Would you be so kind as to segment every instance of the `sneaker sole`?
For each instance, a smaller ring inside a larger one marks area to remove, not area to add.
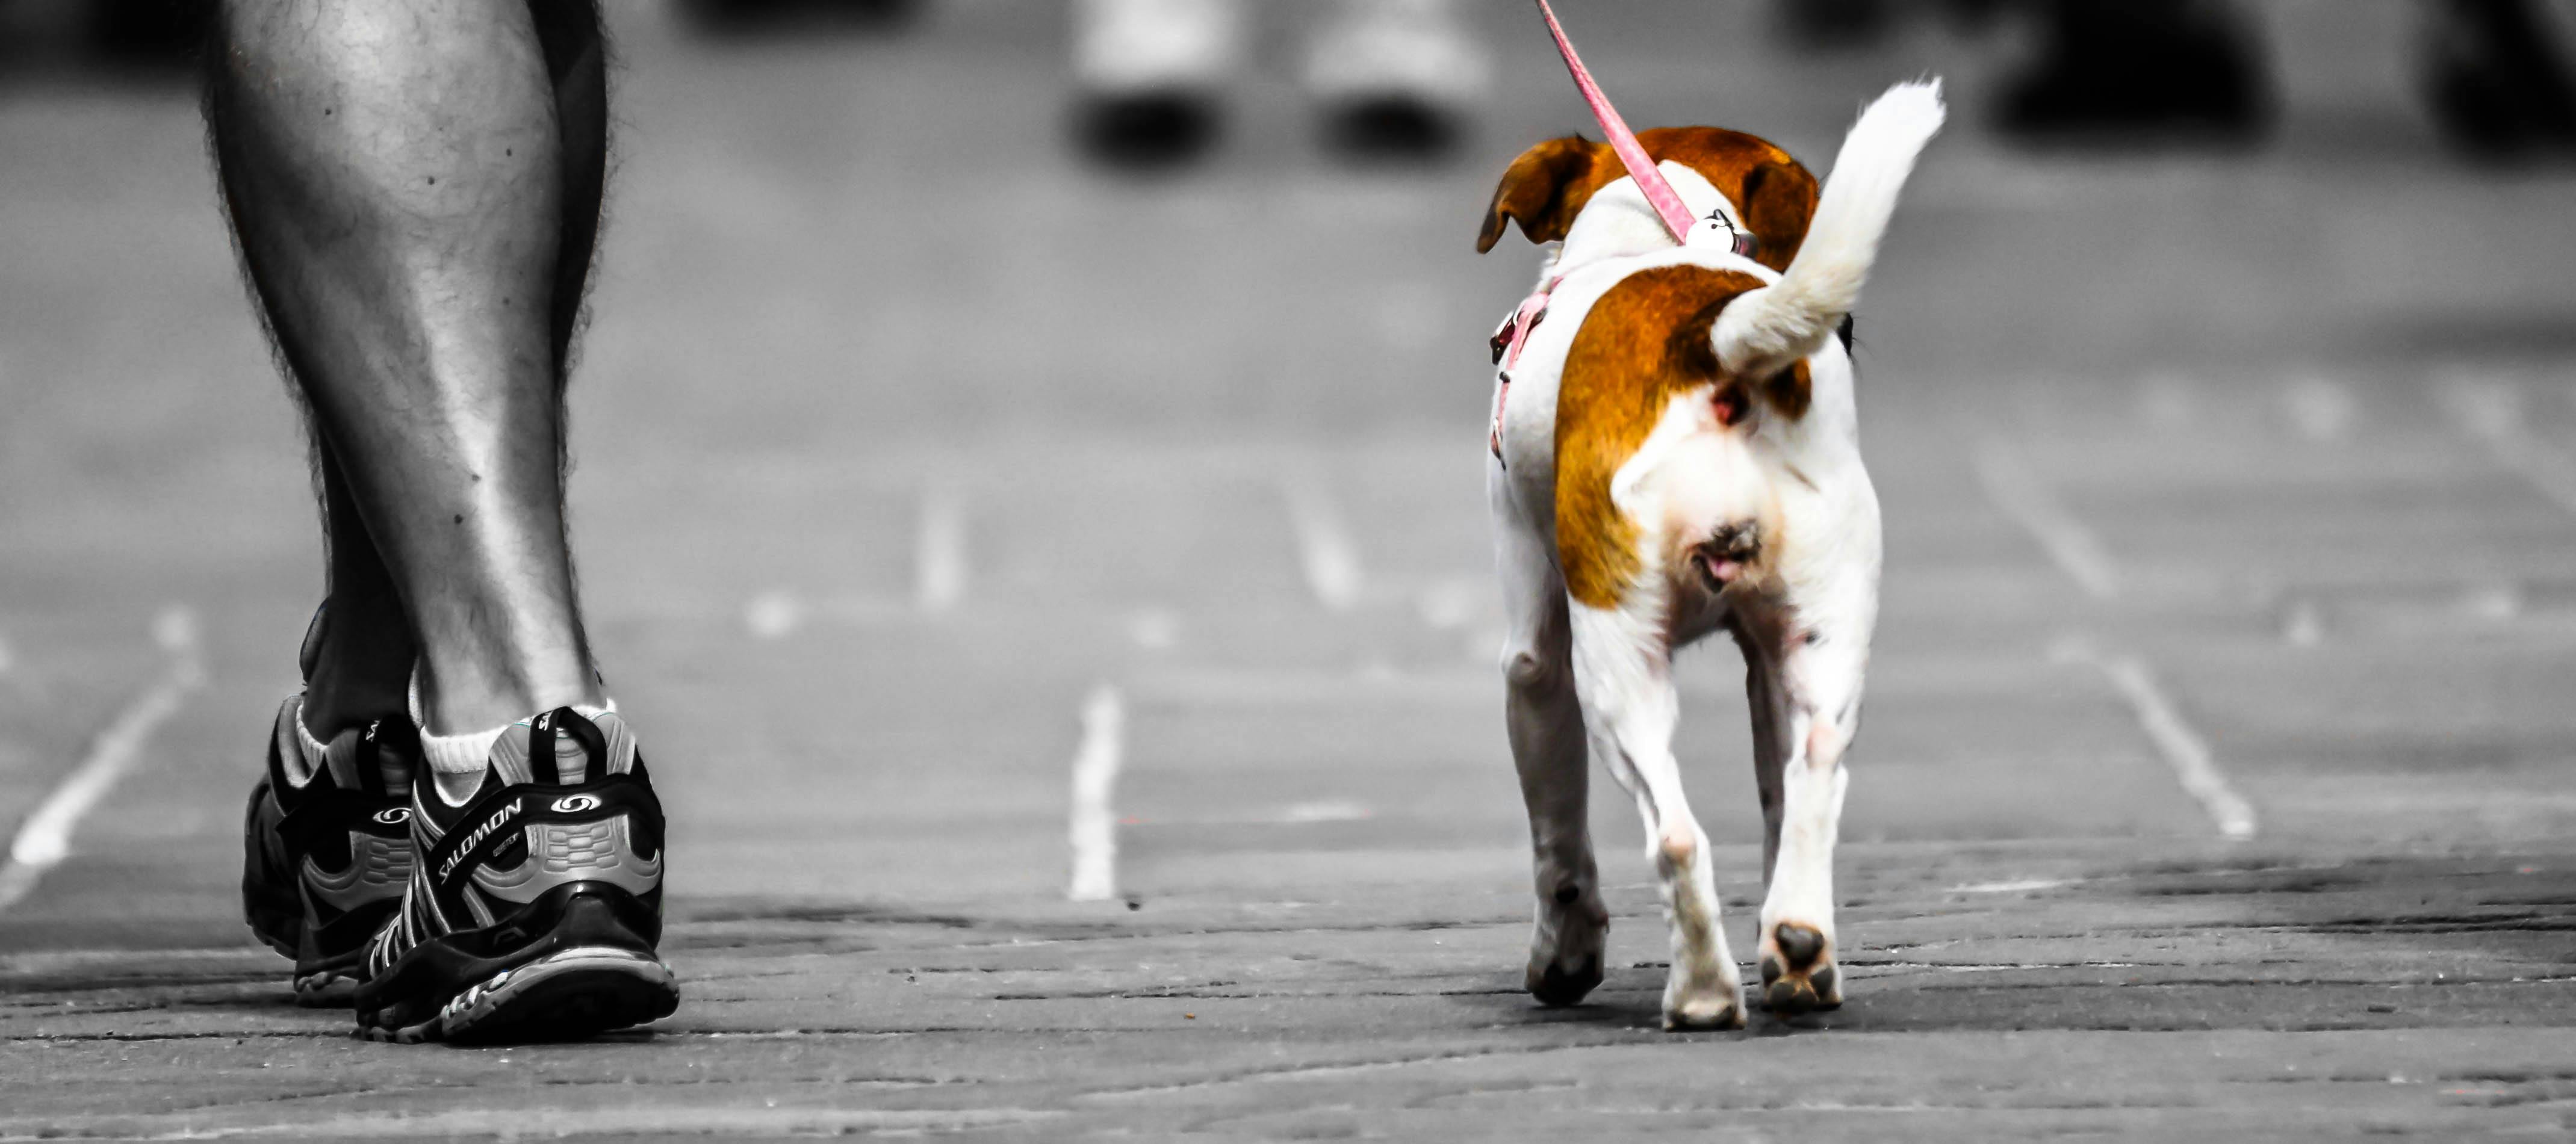
[[[676,1011],[680,994],[672,971],[656,958],[630,950],[601,946],[566,949],[509,969],[463,990],[430,1019],[406,1026],[362,1029],[359,1034],[367,1040],[409,1044],[435,1040],[459,1044],[518,1043],[580,1039],[657,1020]]]

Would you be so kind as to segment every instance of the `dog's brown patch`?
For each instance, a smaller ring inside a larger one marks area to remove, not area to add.
[[[1559,556],[1570,596],[1591,607],[1610,608],[1641,571],[1634,524],[1611,501],[1612,477],[1651,433],[1675,395],[1698,386],[1720,383],[1716,400],[1745,401],[1748,395],[1740,384],[1722,376],[1709,342],[1709,329],[1726,302],[1763,283],[1747,274],[1683,265],[1642,270],[1612,287],[1591,307],[1569,350],[1559,389],[1556,428],[1556,527]],[[1752,391],[1776,408],[1772,385]]]
[[[1638,134],[1640,143],[1656,162],[1673,161],[1693,168],[1738,207],[1757,240],[1756,262],[1784,272],[1801,244],[1818,200],[1818,183],[1811,173],[1779,147],[1750,134],[1710,127],[1655,128]],[[1533,243],[1561,240],[1585,205],[1600,188],[1628,174],[1609,145],[1571,136],[1538,143],[1513,161],[1500,181],[1479,234],[1478,252],[1490,251],[1506,230],[1506,220],[1516,221]]]

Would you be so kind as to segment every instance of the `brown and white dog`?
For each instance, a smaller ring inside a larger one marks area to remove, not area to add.
[[[1607,921],[1586,822],[1587,756],[1599,759],[1637,801],[1671,925],[1672,962],[1661,1009],[1667,1029],[1742,1026],[1740,973],[1722,935],[1706,837],[1688,809],[1671,744],[1679,708],[1671,667],[1676,650],[1719,629],[1734,636],[1747,662],[1755,763],[1767,834],[1759,951],[1768,1007],[1778,1017],[1841,1004],[1831,866],[1878,599],[1882,541],[1878,503],[1859,452],[1852,362],[1840,338],[1910,170],[1945,116],[1936,81],[1895,86],[1862,113],[1824,186],[1784,151],[1754,136],[1712,128],[1663,128],[1638,137],[1688,209],[1754,241],[1679,245],[1609,146],[1569,136],[1531,147],[1503,175],[1478,243],[1489,251],[1511,220],[1534,242],[1562,241],[1541,274],[1545,311],[1500,376],[1489,483],[1507,617],[1508,731],[1532,827],[1538,907],[1527,988],[1548,1005],[1574,1004],[1601,981]]]

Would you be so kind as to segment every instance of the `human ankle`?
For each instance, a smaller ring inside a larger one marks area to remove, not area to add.
[[[410,720],[406,687],[400,683],[389,684],[373,680],[353,680],[324,670],[306,682],[301,719],[304,729],[324,743],[343,731],[362,728],[381,720]]]

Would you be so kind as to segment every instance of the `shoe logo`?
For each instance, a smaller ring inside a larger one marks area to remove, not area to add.
[[[494,832],[523,810],[523,800],[515,799],[464,837],[456,848],[441,863],[437,878],[442,883],[449,881],[460,863]]]
[[[597,796],[586,794],[579,794],[560,798],[552,804],[551,809],[554,813],[572,814],[585,812],[597,809],[603,804]]]
[[[411,817],[411,809],[404,807],[396,807],[378,811],[372,817],[375,822],[389,826],[407,823]]]

